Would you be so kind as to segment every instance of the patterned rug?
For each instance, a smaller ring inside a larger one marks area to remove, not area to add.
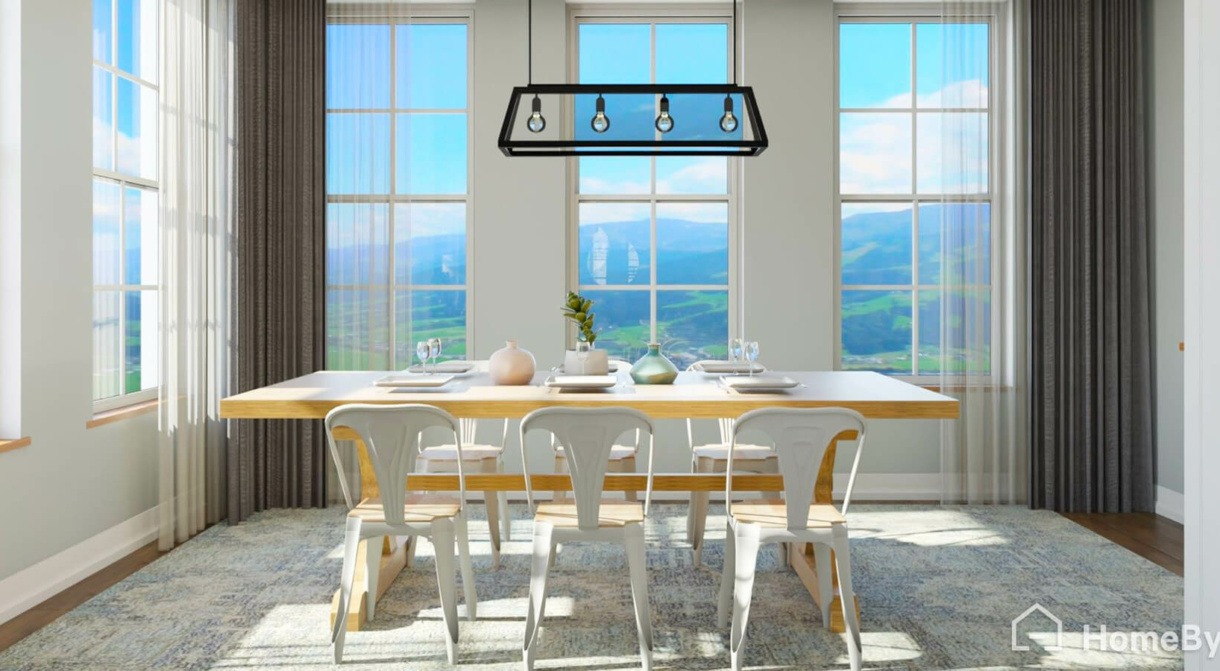
[[[1181,654],[1154,649],[1114,650],[1123,638],[1112,638],[1107,651],[1095,637],[1085,650],[1082,627],[1106,625],[1111,634],[1182,629],[1182,579],[1055,514],[1010,507],[857,506],[851,512],[854,576],[863,611],[863,649],[866,668],[925,669],[1029,668],[1182,668]],[[340,570],[343,510],[269,510],[236,527],[217,525],[0,654],[0,669],[305,669],[331,666],[327,618]],[[537,669],[639,669],[626,562],[621,546],[568,543],[552,573]],[[727,666],[727,632],[714,627],[715,599],[722,559],[723,510],[712,507],[704,568],[695,568],[685,539],[684,505],[657,504],[647,526],[650,594],[657,669],[718,669]],[[794,573],[781,566],[776,548],[764,546],[760,556],[747,642],[747,663],[754,668],[847,668],[843,638],[821,628],[820,615]],[[500,569],[492,570],[485,522],[471,522],[480,620],[461,623],[458,665],[464,669],[518,669],[529,576],[530,526],[523,505],[514,505],[513,540],[506,545]],[[431,547],[424,541],[416,569],[405,571],[381,600],[371,629],[348,634],[343,669],[447,669]],[[1055,649],[1054,626],[1039,612],[1020,626],[1018,642],[1029,651],[1012,651],[1011,621],[1036,602],[1063,621],[1062,649]]]

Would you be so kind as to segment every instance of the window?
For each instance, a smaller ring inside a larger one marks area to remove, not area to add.
[[[158,262],[159,258],[158,111],[159,8],[156,0],[93,0],[93,343],[93,397],[97,410],[154,398],[159,379],[158,342]]]
[[[632,361],[653,341],[662,343],[664,352],[681,368],[700,359],[725,357],[731,324],[735,264],[729,250],[736,249],[734,163],[724,157],[581,157],[574,159],[574,263],[570,280],[582,294],[595,301],[599,349]],[[724,83],[730,76],[730,27],[727,19],[692,17],[662,19],[577,17],[576,34],[577,75],[581,83]],[[676,133],[694,118],[719,119],[722,101],[669,96]],[[620,128],[653,128],[658,101],[644,94],[634,109],[606,109],[612,121],[607,137]],[[588,120],[594,113],[595,97],[576,100],[574,121],[578,134],[590,135]]]
[[[989,92],[993,61],[991,19],[982,18],[947,24],[932,16],[927,18],[839,18],[838,189],[840,367],[849,370],[870,370],[911,377],[937,375],[950,366],[986,374],[992,369],[990,352],[941,352],[942,320],[960,320],[957,306],[982,293],[984,305],[991,307],[992,205],[994,194],[994,92]],[[944,288],[946,274],[973,278],[970,284],[954,282],[951,289]],[[983,338],[990,344],[989,317]],[[962,357],[980,357],[987,360],[966,362]]]
[[[467,261],[470,200],[469,18],[384,18],[377,21],[333,15],[327,28],[327,334],[327,367],[331,369],[398,369],[411,365],[417,341],[437,337],[443,341],[443,358],[465,358],[468,344],[468,286]]]

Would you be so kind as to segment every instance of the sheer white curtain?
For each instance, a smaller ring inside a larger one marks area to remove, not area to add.
[[[159,453],[159,547],[165,551],[223,516],[226,424],[219,417],[219,400],[228,392],[230,317],[228,293],[232,227],[230,203],[233,146],[231,92],[232,0],[163,0],[163,67],[161,131],[161,325],[163,382],[160,390]]]
[[[940,64],[924,70],[940,81],[920,84],[920,106],[934,111],[920,113],[916,126],[924,147],[916,160],[932,162],[930,174],[940,175],[940,203],[924,206],[920,226],[939,230],[939,288],[920,297],[921,312],[938,320],[939,342],[932,354],[937,361],[942,391],[960,400],[960,419],[941,422],[942,492],[946,502],[1018,504],[1027,500],[1027,449],[1025,437],[1025,356],[1022,176],[1020,142],[1018,63],[1012,52],[1016,39],[1011,3],[968,1],[943,3],[940,24],[928,27],[925,38],[940,43],[928,51]]]

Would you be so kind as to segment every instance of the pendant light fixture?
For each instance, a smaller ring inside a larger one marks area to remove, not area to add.
[[[527,85],[513,88],[497,144],[506,156],[571,156],[575,155],[656,156],[702,155],[707,156],[757,156],[769,145],[752,87],[739,85],[738,32],[737,0],[732,0],[733,84],[534,84],[532,80],[532,0],[528,0],[528,60]],[[611,132],[613,113],[638,106],[640,94],[653,96],[657,112],[653,126],[646,132],[624,126]],[[723,100],[723,114],[718,116],[713,112],[706,118],[692,118],[692,109],[718,109],[716,102]],[[578,100],[585,111],[595,95],[594,114],[575,119]],[[672,115],[670,96],[682,97],[681,119]],[[543,109],[560,115],[560,123],[548,127]],[[529,115],[523,119],[518,116],[525,99],[530,100]],[[700,98],[712,98],[701,105],[693,102]]]

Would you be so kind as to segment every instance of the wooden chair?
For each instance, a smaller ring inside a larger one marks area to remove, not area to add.
[[[839,583],[839,591],[848,637],[849,660],[853,671],[859,671],[861,660],[860,628],[852,585],[848,529],[846,515],[864,441],[864,419],[858,412],[840,408],[799,409],[791,408],[768,408],[745,413],[736,422],[732,436],[734,445],[741,433],[748,430],[761,431],[773,440],[785,486],[784,499],[753,500],[734,504],[731,500],[735,453],[730,449],[726,480],[726,498],[727,528],[725,557],[720,586],[717,613],[717,626],[724,627],[731,607],[730,657],[733,671],[741,670],[747,621],[749,613],[758,551],[761,543],[813,543],[818,564],[819,593],[823,595],[822,612],[824,627],[831,627],[830,606],[834,592],[832,572],[830,568],[832,550]],[[849,430],[857,431],[859,444],[841,511],[830,504],[811,504],[818,472],[826,450],[840,433]]]
[[[718,419],[719,442],[696,445],[694,439],[693,420],[686,419],[688,442],[692,459],[691,470],[696,473],[718,473],[727,470],[730,447],[733,443],[734,420],[730,418]],[[734,468],[740,472],[778,474],[778,462],[775,451],[769,446],[746,444],[737,444],[734,450]],[[691,492],[687,519],[687,541],[692,544],[695,566],[702,565],[702,553],[710,495],[708,492]],[[698,361],[688,367],[688,371],[702,371],[707,361]]]
[[[444,621],[447,629],[446,646],[449,663],[455,662],[458,633],[454,563],[454,546],[456,540],[469,620],[476,617],[477,599],[468,543],[467,524],[463,505],[465,498],[458,420],[441,409],[426,405],[406,404],[389,405],[369,404],[347,404],[331,410],[325,418],[326,435],[348,508],[339,604],[332,632],[335,663],[341,663],[346,630],[346,617],[352,593],[359,544],[366,541],[366,575],[368,583],[367,620],[373,621],[383,539],[387,535],[431,538],[436,550],[435,563]],[[460,497],[409,493],[404,486],[417,458],[419,435],[431,426],[453,430],[457,455]],[[366,499],[354,506],[333,431],[345,426],[358,434],[364,445],[380,491],[380,499]]]
[[[542,503],[534,507],[529,475],[525,479],[527,499],[534,514],[533,549],[529,602],[523,646],[524,666],[532,670],[545,606],[547,575],[556,544],[562,541],[606,541],[623,543],[626,550],[643,669],[651,669],[652,639],[647,585],[644,525],[651,496],[653,461],[649,449],[648,480],[644,502],[603,499],[604,480],[614,443],[622,434],[632,431],[645,432],[652,440],[653,426],[648,417],[639,411],[622,408],[543,408],[532,413],[522,420],[520,429],[524,472],[529,473],[525,436],[528,431],[536,429],[549,431],[566,449],[571,470],[574,499]]]
[[[477,420],[464,418],[460,420],[459,438],[462,444],[461,461],[467,472],[482,473],[500,473],[504,472],[503,457],[509,424],[507,419],[503,420],[498,444],[493,443],[483,444],[477,442]],[[507,492],[483,491],[493,557],[493,565],[498,568],[502,541],[511,541],[511,517],[507,502]],[[422,448],[416,465],[421,473],[458,473],[458,454],[455,444],[443,444]],[[414,547],[413,543],[408,549],[408,554],[413,555]]]

